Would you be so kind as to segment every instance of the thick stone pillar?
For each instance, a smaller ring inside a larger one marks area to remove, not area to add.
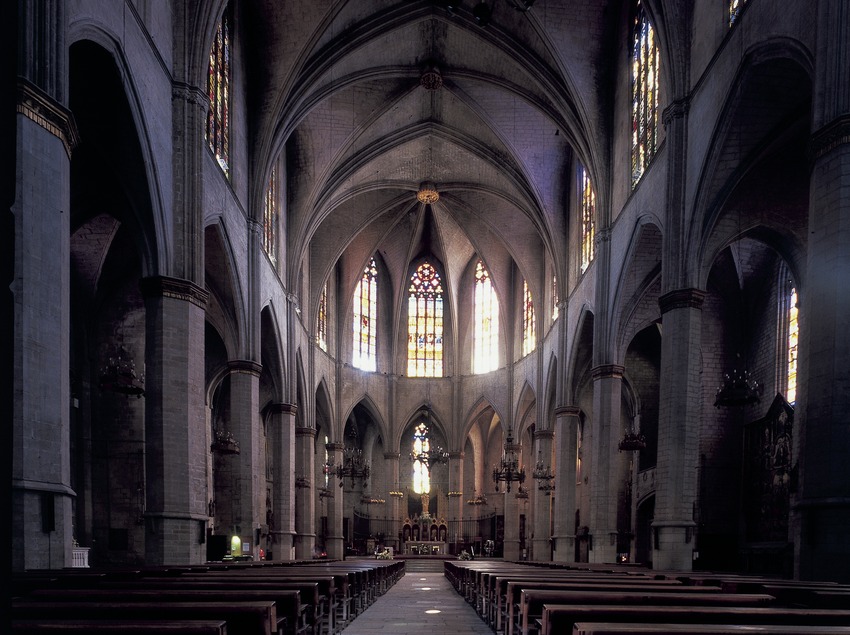
[[[626,484],[623,475],[623,458],[618,452],[618,441],[622,434],[621,418],[622,382],[623,366],[611,364],[594,367],[592,373],[594,383],[592,435],[591,450],[592,454],[590,483],[591,490],[589,526],[592,540],[589,552],[589,562],[612,563],[616,561],[617,547],[617,519],[619,496]]]
[[[273,469],[274,479],[273,484],[272,519],[267,523],[272,537],[273,551],[272,555],[274,560],[292,560],[295,556],[295,450],[296,446],[295,425],[297,405],[288,403],[275,403],[270,406],[268,417],[268,432],[271,436]]]
[[[337,559],[342,559],[344,555],[343,521],[344,513],[344,496],[342,482],[333,475],[330,477],[329,488],[333,493],[333,497],[328,499],[328,518],[327,523],[328,535],[326,539],[326,549],[328,558]],[[328,459],[333,465],[342,465],[344,444],[340,443],[327,443]]]
[[[818,4],[818,49],[815,77],[815,132],[811,141],[812,162],[809,195],[808,255],[805,280],[800,289],[800,359],[797,408],[801,432],[799,444],[799,488],[794,505],[792,531],[795,548],[795,574],[802,579],[830,579],[846,583],[850,581],[850,481],[847,477],[847,457],[850,452],[850,365],[850,330],[847,317],[850,313],[850,294],[847,290],[847,281],[850,277],[850,78],[847,71],[850,64],[850,7],[840,0],[828,0]]]
[[[459,521],[463,518],[465,501],[463,493],[464,473],[464,466],[465,452],[449,452],[449,471],[448,494],[448,519]],[[450,535],[449,540],[455,539]]]
[[[146,311],[146,380],[145,413],[146,491],[146,563],[150,565],[196,563],[205,561],[206,553],[202,538],[208,520],[206,463],[208,451],[204,397],[204,347],[206,291],[187,281],[162,277],[142,279]]]
[[[504,531],[503,556],[506,561],[516,561],[520,559],[519,521],[520,509],[519,501],[515,495],[519,485],[513,484],[510,492],[504,492]]]
[[[295,514],[295,556],[296,560],[312,559],[314,550],[316,536],[315,523],[315,492],[313,478],[315,468],[314,463],[314,446],[317,429],[310,427],[296,427],[295,431],[296,441]]]
[[[698,439],[701,408],[701,355],[700,340],[702,309],[705,293],[697,289],[681,289],[663,295],[659,301],[664,329],[661,352],[660,389],[656,504],[654,520],[652,524],[653,568],[686,571],[692,568],[695,523],[693,519],[693,510],[697,495]]]
[[[11,208],[14,219],[14,278],[12,284],[14,327],[12,359],[12,435],[6,439],[12,442],[11,558],[13,570],[65,567],[71,565],[72,529],[72,499],[75,495],[70,486],[69,362],[70,306],[70,153],[77,141],[73,117],[66,108],[67,58],[64,3],[57,0],[18,3],[18,63],[15,198]]]
[[[257,534],[265,515],[265,472],[261,470],[264,454],[259,417],[259,381],[261,365],[249,360],[233,360],[228,363],[230,375],[230,428],[239,444],[241,453],[232,459],[237,464],[232,477],[235,481],[231,488],[234,499],[231,504],[234,514],[232,532],[240,536],[243,546],[243,553],[247,553],[246,546],[250,545],[253,558],[259,560]]]
[[[555,440],[556,444],[555,465],[555,490],[553,550],[553,560],[559,562],[573,562],[575,557],[576,465],[577,443],[577,434],[580,410],[577,406],[565,405],[555,409]]]
[[[384,455],[386,474],[385,472],[386,480],[380,495],[387,501],[387,517],[392,520],[392,524],[393,530],[388,533],[385,539],[385,545],[393,547],[397,553],[400,548],[400,540],[398,534],[401,526],[400,517],[401,510],[400,503],[403,499],[398,496],[399,488],[399,467],[400,453],[396,452],[385,452]]]
[[[549,490],[540,491],[539,487],[548,484],[553,484],[546,480],[535,480],[529,488],[530,495],[534,497],[532,529],[533,535],[531,557],[536,561],[550,561],[552,557],[552,552],[550,532],[552,504]],[[550,429],[541,429],[534,432],[536,456],[541,457],[544,467],[551,467],[552,446],[554,431]]]

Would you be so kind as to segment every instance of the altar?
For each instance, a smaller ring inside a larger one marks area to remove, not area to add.
[[[446,555],[446,543],[442,541],[412,541],[410,542],[406,542],[404,548],[404,554],[409,555]]]

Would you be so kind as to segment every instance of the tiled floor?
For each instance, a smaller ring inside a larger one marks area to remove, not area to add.
[[[443,574],[443,562],[418,562],[408,561],[406,568],[406,573],[396,584],[342,631],[343,635],[371,635],[375,634],[410,635],[457,635],[480,634],[492,635],[493,631],[480,619],[473,609],[451,586]]]

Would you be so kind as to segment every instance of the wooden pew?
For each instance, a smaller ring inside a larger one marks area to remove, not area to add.
[[[248,601],[275,601],[277,617],[276,632],[282,635],[303,635],[314,630],[313,624],[308,618],[308,605],[302,604],[299,589],[268,589],[270,590],[247,589],[236,590],[231,587],[215,589],[205,589],[183,588],[163,581],[163,584],[156,587],[129,588],[124,585],[141,583],[128,583],[109,588],[77,589],[42,589],[31,592],[26,598],[34,601],[85,602],[218,602],[226,604]]]
[[[669,593],[687,593],[699,596],[721,594],[721,589],[714,587],[694,587],[690,588],[680,585],[665,585],[652,580],[623,582],[618,580],[610,583],[598,578],[590,582],[536,581],[532,582],[526,581],[509,580],[506,585],[506,589],[503,600],[504,612],[500,616],[503,623],[517,623],[521,600],[521,594],[523,590],[542,590],[611,593],[638,592]]]
[[[837,611],[764,607],[697,606],[601,605],[576,605],[544,604],[539,635],[559,635],[570,632],[576,622],[618,622],[639,623],[650,622],[679,623],[750,624],[794,624],[804,626],[814,625],[821,626],[850,625],[850,610]]]
[[[616,635],[631,634],[654,635],[675,635],[679,634],[702,635],[742,635],[742,633],[756,633],[760,635],[799,635],[803,633],[810,635],[836,635],[850,633],[850,627],[840,626],[819,626],[801,627],[797,625],[729,625],[707,624],[675,624],[669,623],[647,624],[621,623],[602,623],[582,622],[574,625],[572,633],[576,635]]]
[[[92,620],[66,620],[56,621],[34,619],[30,620],[13,620],[10,625],[10,635],[161,635],[227,635],[226,622],[221,620],[185,620],[177,621],[155,620],[146,621]]]
[[[607,592],[603,590],[581,591],[567,591],[547,589],[523,589],[520,593],[520,612],[516,620],[512,620],[507,623],[507,635],[513,635],[518,631],[523,635],[528,635],[535,620],[543,615],[543,604],[602,604],[635,605],[641,604],[665,606],[683,605],[702,606],[768,606],[775,602],[775,597],[764,594],[691,593],[685,590],[678,592],[639,591]]]
[[[10,614],[13,619],[71,619],[150,620],[152,616],[165,620],[223,620],[227,622],[229,635],[277,635],[277,619],[275,603],[271,601],[242,602],[226,605],[216,602],[91,602],[78,601],[70,602],[27,600],[11,601]]]

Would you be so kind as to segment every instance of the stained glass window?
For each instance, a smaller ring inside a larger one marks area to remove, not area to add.
[[[523,326],[522,349],[523,356],[528,354],[534,350],[536,346],[536,323],[534,306],[530,289],[526,280],[523,284]]]
[[[376,371],[376,365],[377,289],[377,267],[373,257],[363,272],[361,279],[358,283],[354,295],[353,338],[353,365],[363,370]]]
[[[219,23],[210,52],[208,84],[208,96],[210,103],[206,128],[206,135],[210,149],[212,150],[225,174],[229,176],[230,79],[231,71],[231,21],[230,14],[231,8],[229,4]]]
[[[431,264],[425,262],[418,267],[410,279],[408,302],[408,376],[417,377],[429,377],[442,376],[443,368],[443,290],[439,273]]]
[[[498,342],[499,326],[498,315],[499,311],[498,302],[489,274],[482,261],[476,263],[475,278],[474,303],[474,328],[473,369],[475,373],[487,373],[499,367]]]
[[[279,222],[278,201],[279,201],[277,168],[273,168],[267,186],[264,201],[264,208],[262,242],[263,248],[273,263],[277,264],[277,230]]]
[[[739,16],[745,5],[748,0],[729,0],[729,26],[731,27],[735,22]]]
[[[595,254],[594,250],[596,205],[595,194],[588,174],[585,168],[581,167],[581,241],[581,272],[584,273],[593,259]]]
[[[319,302],[317,318],[317,343],[322,350],[327,351],[327,281],[323,287]]]
[[[797,291],[794,286],[790,286],[787,310],[788,333],[787,350],[787,372],[786,399],[791,405],[796,402],[799,327],[798,318],[798,302]]]
[[[640,0],[638,0],[633,32],[632,53],[632,70],[631,74],[632,90],[632,184],[636,186],[655,154],[658,134],[660,58],[653,28],[645,12]]]
[[[413,464],[413,488],[415,493],[422,494],[426,494],[430,493],[430,475],[428,466],[423,462],[416,459],[419,455],[430,451],[430,440],[428,428],[423,421],[414,429],[412,450]]]
[[[559,297],[557,281],[557,277],[553,275],[552,282],[552,320],[555,321],[559,316]]]

